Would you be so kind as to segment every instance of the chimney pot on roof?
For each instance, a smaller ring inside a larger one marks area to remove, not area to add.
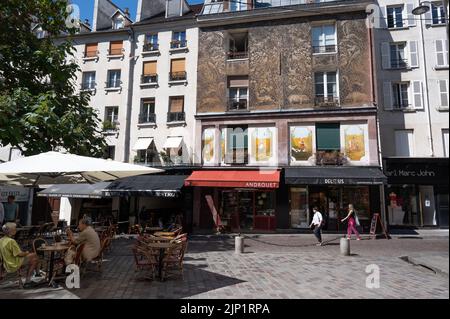
[[[124,12],[127,17],[131,16],[130,15],[129,8],[125,8]]]
[[[84,25],[90,26],[89,19],[85,19],[84,23],[86,24]]]

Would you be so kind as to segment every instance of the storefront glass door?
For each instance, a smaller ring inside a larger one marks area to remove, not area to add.
[[[308,197],[307,188],[302,188],[290,187],[290,222],[292,228],[309,228],[309,220]]]
[[[423,226],[437,226],[436,214],[434,194],[433,186],[419,186],[421,208],[423,216]]]

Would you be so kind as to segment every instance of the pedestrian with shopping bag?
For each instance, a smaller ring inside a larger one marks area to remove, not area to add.
[[[347,239],[351,239],[352,232],[353,233],[357,236],[357,240],[361,240],[360,234],[359,233],[355,227],[360,225],[360,224],[355,210],[353,204],[349,204],[348,207],[348,214],[345,218],[340,221],[342,222],[346,222],[344,221],[348,220],[347,235]]]

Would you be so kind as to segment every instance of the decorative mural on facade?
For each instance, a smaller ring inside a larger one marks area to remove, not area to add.
[[[305,126],[292,126],[290,129],[291,151],[291,162],[295,162],[306,161],[313,155],[313,128]]]
[[[202,144],[203,145],[202,154],[204,164],[214,164],[214,160],[215,154],[214,150],[215,144],[215,129],[213,128],[208,128],[203,131],[203,135]]]
[[[253,127],[249,128],[250,146],[250,155],[251,163],[270,163],[275,162],[276,158],[274,150],[276,149],[275,143],[276,143],[276,127]]]
[[[362,161],[366,155],[366,150],[367,142],[366,144],[367,128],[367,124],[354,124],[352,125],[343,125],[341,128],[341,135],[343,132],[344,146],[344,152],[346,157],[351,161]]]

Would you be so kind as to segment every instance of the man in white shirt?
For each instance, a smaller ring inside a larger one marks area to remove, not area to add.
[[[0,202],[0,226],[3,225],[4,219],[4,208],[2,202]]]
[[[315,226],[314,227],[314,234],[318,240],[318,246],[322,246],[322,238],[321,231],[323,223],[323,218],[321,213],[319,212],[317,207],[314,207],[313,210],[314,214],[312,222],[310,226],[311,227]]]

